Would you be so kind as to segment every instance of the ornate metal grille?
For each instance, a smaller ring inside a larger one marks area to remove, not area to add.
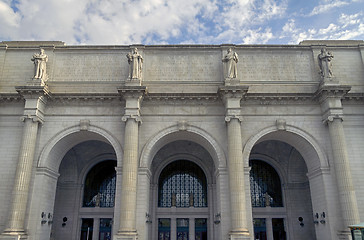
[[[250,181],[251,197],[252,207],[264,207],[268,206],[275,207],[283,207],[282,196],[281,184],[280,179],[275,169],[268,164],[262,161],[256,160],[250,161],[251,166],[250,177]]]
[[[180,160],[172,163],[167,166],[162,172],[159,179],[159,189],[158,193],[159,197],[158,206],[161,207],[207,207],[207,187],[206,178],[203,172],[200,167],[193,163],[189,161],[184,160]]]
[[[116,173],[115,171],[116,161],[105,161],[98,164],[91,169],[87,175],[84,186],[84,190],[83,207],[114,207],[115,196],[116,182]]]

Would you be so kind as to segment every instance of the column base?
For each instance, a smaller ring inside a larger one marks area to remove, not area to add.
[[[342,231],[338,231],[337,236],[338,234],[338,239],[341,240],[352,240],[352,236],[350,231],[348,230],[344,230]]]
[[[131,232],[127,231],[129,232],[119,232],[115,235],[114,236],[113,240],[136,240],[138,239],[137,232],[135,231],[129,231]]]
[[[28,239],[28,235],[23,232],[8,232],[6,231],[0,235],[0,240],[24,240]]]
[[[241,230],[239,231],[231,231],[229,234],[229,239],[232,240],[250,240],[251,238],[251,237],[248,230]]]

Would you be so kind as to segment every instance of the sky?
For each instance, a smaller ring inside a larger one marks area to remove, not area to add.
[[[0,41],[63,41],[68,45],[120,45],[143,44],[148,45],[171,44],[297,44],[304,40],[364,40],[364,0],[192,0],[0,0]]]

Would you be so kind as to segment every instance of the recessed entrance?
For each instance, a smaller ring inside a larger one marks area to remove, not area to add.
[[[155,174],[154,183],[155,187],[154,198],[154,206],[155,222],[152,239],[159,240],[203,240],[212,239],[214,225],[212,217],[213,209],[210,205],[213,205],[214,199],[214,189],[212,186],[211,170],[214,169],[211,157],[204,148],[194,142],[186,141],[175,141],[162,148],[157,154],[155,158],[154,166],[159,166],[153,171]]]

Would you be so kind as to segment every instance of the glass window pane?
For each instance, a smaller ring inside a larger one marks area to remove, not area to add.
[[[251,166],[250,177],[251,201],[253,207],[268,207],[266,206],[275,207],[283,207],[281,184],[279,176],[273,167],[263,161],[255,160],[250,161]]]
[[[92,240],[93,229],[93,225],[94,219],[87,218],[83,218],[85,219],[82,219],[81,231],[81,235],[80,240]]]
[[[205,175],[200,167],[192,162],[184,160],[180,160],[172,163],[167,166],[162,172],[159,179],[158,202],[158,207],[207,207],[207,183]]]
[[[265,218],[255,218],[253,219],[254,229],[254,239],[257,240],[265,240],[267,239],[266,232],[266,222]]]
[[[282,218],[274,218],[272,219],[273,235],[273,239],[276,240],[285,240],[286,238],[286,234],[284,228],[284,219]]]
[[[205,218],[199,218],[195,219],[195,240],[207,240],[207,219]]]
[[[159,218],[158,221],[158,240],[170,240],[171,222],[172,221],[168,218]]]
[[[116,165],[116,161],[108,160],[109,161],[104,161],[98,164],[91,169],[87,175],[84,186],[84,190],[83,207],[114,207],[115,194],[116,184],[116,174],[115,169]]]
[[[102,218],[100,219],[99,234],[99,240],[111,240],[112,226],[112,219],[110,218]]]
[[[180,218],[178,219],[177,220],[177,240],[188,240],[189,238],[189,219],[184,218]]]

